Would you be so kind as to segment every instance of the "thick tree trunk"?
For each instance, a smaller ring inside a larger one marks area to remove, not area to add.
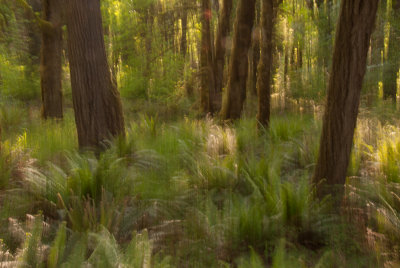
[[[212,13],[210,4],[210,0],[202,0],[201,11],[202,15],[201,19],[202,25],[201,48],[201,61],[200,65],[201,77],[201,112],[205,114],[213,111],[213,106],[212,104],[215,97],[215,88],[213,68],[211,33],[210,24],[211,17]]]
[[[366,69],[366,63],[370,39],[374,26],[379,0],[360,1],[358,0],[342,0],[339,21],[336,35],[331,76],[329,81],[327,101],[323,124],[319,155],[313,179],[315,183],[319,183],[324,179],[326,179],[325,183],[320,183],[318,189],[321,197],[326,191],[333,193],[333,185],[343,185],[345,182],[353,140],[354,131],[356,124],[361,90],[363,79]],[[326,189],[325,185],[330,187]]]
[[[248,71],[248,52],[251,41],[251,37],[255,14],[255,4],[256,0],[240,0],[238,4],[234,31],[232,51],[229,64],[229,74],[226,92],[226,97],[224,101],[221,113],[223,119],[227,120],[230,119],[236,119],[240,118],[246,96],[246,86]]]
[[[274,26],[276,15],[276,9],[280,1],[272,0],[262,0],[261,27],[261,53],[260,60],[258,68],[257,83],[258,103],[258,110],[257,119],[259,124],[266,128],[268,128],[270,120],[270,110],[271,88],[271,79],[273,59],[273,36]]]
[[[42,110],[42,116],[44,119],[51,118],[63,118],[62,83],[62,29],[61,0],[42,0],[43,10],[43,19],[51,23],[53,27],[44,29],[42,29],[41,65],[40,71],[41,75]]]
[[[399,31],[396,23],[398,23],[400,14],[399,15],[400,9],[400,0],[392,0],[392,12],[390,28],[390,33],[388,47],[388,56],[387,61],[385,64],[385,77],[383,90],[384,92],[384,99],[391,99],[396,102],[397,88],[397,76],[399,69],[399,63],[400,65],[398,53],[399,45],[398,46],[399,40]]]
[[[230,19],[232,8],[232,0],[223,0],[223,5],[220,12],[215,45],[215,60],[214,65],[215,83],[215,93],[216,91],[214,111],[220,110],[222,102],[222,98],[223,78],[225,62],[227,43],[229,37],[230,29]]]
[[[105,141],[113,137],[125,134],[124,127],[124,121],[121,102],[119,94],[115,85],[112,81],[106,55],[103,34],[101,13],[99,0],[70,0],[66,2],[66,8],[68,35],[68,43],[70,67],[72,91],[73,102],[78,135],[78,139],[80,148],[93,148],[98,149],[102,147]]]

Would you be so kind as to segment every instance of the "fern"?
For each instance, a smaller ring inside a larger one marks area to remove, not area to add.
[[[50,251],[48,258],[48,267],[50,268],[54,268],[58,267],[58,265],[63,258],[63,256],[66,244],[66,224],[64,221],[60,226]]]
[[[33,267],[39,267],[41,263],[41,254],[40,250],[41,244],[41,240],[43,225],[42,216],[35,218],[34,226],[32,232],[27,234],[27,238],[24,245],[22,250],[22,254],[19,259],[20,267],[28,266]]]

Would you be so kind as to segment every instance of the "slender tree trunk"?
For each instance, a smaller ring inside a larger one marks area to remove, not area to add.
[[[41,75],[42,110],[42,116],[44,119],[51,118],[63,118],[62,81],[62,27],[62,11],[61,0],[42,0],[43,10],[43,19],[51,23],[52,27],[42,29],[41,65],[40,71]]]
[[[288,78],[289,60],[289,51],[288,42],[286,42],[284,56],[284,71],[283,78],[285,94],[287,91],[287,82]]]
[[[38,24],[34,20],[31,12],[26,10],[23,19],[25,20],[24,24],[27,32],[27,39],[26,46],[27,44],[28,57],[26,58],[26,62],[24,62],[25,67],[24,72],[26,80],[33,82],[35,75],[38,71],[38,68],[40,64],[40,49],[41,37]],[[41,0],[28,0],[27,2],[34,12],[41,12]]]
[[[153,30],[154,20],[155,7],[153,3],[151,3],[145,11],[145,22],[147,27],[145,28],[147,29],[145,33],[145,46],[146,52],[145,59],[146,61],[144,70],[143,75],[146,80],[147,94],[147,98],[150,99],[151,92],[150,85],[151,74],[152,70],[151,69],[152,47]]]
[[[116,87],[112,80],[107,60],[105,49],[99,0],[70,0],[66,2],[66,11],[68,35],[68,42],[73,102],[78,135],[78,139],[80,148],[92,148],[99,149],[103,146],[105,141],[116,136],[124,136],[124,121],[120,97]]]
[[[261,55],[258,70],[257,82],[258,104],[258,110],[257,119],[260,125],[266,128],[268,128],[270,120],[270,111],[271,89],[271,79],[273,59],[273,34],[276,15],[277,14],[276,9],[278,6],[280,1],[272,0],[262,0],[261,27]]]
[[[386,20],[387,6],[387,0],[380,0],[378,10],[378,14],[375,25],[376,28],[371,38],[370,46],[371,52],[371,63],[370,63],[373,67],[372,71],[376,74],[377,80],[384,82],[383,76],[384,72],[384,67],[385,59],[384,55],[385,45],[385,30],[387,19]],[[367,95],[367,104],[371,105],[376,98],[378,98],[379,94],[378,90],[374,90],[374,91]],[[385,83],[382,84],[385,86]]]
[[[256,0],[239,0],[237,10],[236,20],[234,29],[233,46],[229,66],[229,74],[226,92],[226,97],[224,101],[221,113],[223,119],[227,120],[230,119],[236,119],[240,118],[246,96],[246,86],[248,71],[248,51],[250,47],[252,30],[254,22],[255,12],[255,4]]]
[[[145,39],[146,59],[145,68],[143,74],[146,79],[149,80],[151,75],[151,65],[152,45],[153,29],[154,19],[154,15],[155,9],[153,4],[150,4],[146,10],[144,11],[145,13],[145,22],[147,27],[146,28]]]
[[[303,46],[301,42],[299,42],[297,48],[297,69],[301,69],[303,66]]]
[[[210,4],[210,0],[202,0],[201,13],[202,30],[201,43],[201,64],[200,68],[201,74],[201,111],[205,114],[213,111],[213,106],[212,104],[215,97],[215,89],[213,67],[211,34],[210,23],[212,13]]]
[[[255,24],[253,28],[251,48],[249,52],[249,65],[248,90],[252,95],[257,96],[257,89],[256,85],[257,81],[257,69],[260,59],[260,44],[261,40],[260,23],[260,2],[256,0],[256,13]]]
[[[399,69],[399,63],[400,65],[398,53],[399,45],[398,46],[399,38],[399,31],[396,23],[400,22],[399,21],[400,13],[400,0],[392,0],[392,11],[391,15],[390,32],[388,47],[388,56],[387,61],[385,64],[385,77],[383,90],[385,99],[392,99],[395,103],[397,92],[397,76]]]
[[[322,65],[320,61],[320,66],[323,66],[324,70],[328,69],[330,57],[329,59],[329,53],[326,53],[326,51],[331,51],[332,48],[331,43],[331,35],[332,31],[331,26],[329,22],[332,4],[332,0],[326,0],[325,4],[323,4],[323,1],[320,1],[318,6],[319,12],[319,19],[324,21],[323,25],[319,25],[318,30],[318,50],[319,50],[318,54],[322,61]]]
[[[188,16],[187,12],[187,8],[182,4],[181,19],[181,24],[182,32],[180,46],[180,50],[183,57],[184,58],[186,57],[187,49],[187,16]]]
[[[223,81],[225,61],[226,51],[227,45],[227,41],[229,37],[230,29],[230,19],[232,8],[232,0],[223,0],[223,5],[221,9],[217,31],[215,46],[215,64],[214,68],[215,80],[215,91],[216,93],[214,110],[216,111],[220,110],[222,102],[222,95]]]
[[[320,196],[326,193],[325,191],[333,193],[333,185],[343,185],[345,182],[353,140],[354,131],[356,124],[361,90],[363,79],[366,69],[366,63],[370,39],[374,26],[379,0],[360,1],[358,0],[342,0],[339,21],[337,28],[333,58],[332,70],[328,88],[327,103],[323,122],[323,126],[318,159],[313,179],[317,184],[326,179],[325,183],[318,184],[318,189]],[[326,189],[325,185],[330,187]]]
[[[253,42],[250,50],[249,57],[249,72],[248,85],[249,91],[252,95],[256,96],[257,94],[257,85],[256,87],[257,81],[257,70],[260,60],[260,39],[253,39],[252,42]]]
[[[385,0],[381,0],[379,6],[378,10],[378,14],[376,22],[376,28],[377,28],[372,37],[371,44],[371,54],[372,54],[371,58],[373,66],[374,65],[379,65],[381,64],[382,56],[382,52],[385,45],[384,46],[385,25],[386,23],[384,14],[386,13],[387,5],[387,1]]]

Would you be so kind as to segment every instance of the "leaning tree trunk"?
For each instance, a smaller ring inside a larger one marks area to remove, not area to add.
[[[99,0],[70,0],[66,2],[66,11],[68,35],[68,45],[71,79],[73,103],[77,128],[79,144],[80,148],[91,148],[100,149],[104,144],[104,142],[113,137],[125,134],[124,129],[124,121],[120,97],[116,87],[112,80],[107,60],[105,49],[102,26],[102,21]]]
[[[229,74],[226,95],[221,112],[222,118],[226,120],[231,119],[236,119],[240,118],[246,96],[246,84],[248,72],[248,52],[250,45],[255,13],[255,4],[256,0],[240,0],[238,4],[233,40],[233,46],[229,66]]]
[[[266,128],[268,128],[270,120],[270,111],[271,89],[271,80],[273,57],[273,37],[274,25],[277,12],[276,10],[279,4],[280,0],[262,0],[261,25],[261,51],[260,60],[258,68],[257,82],[258,102],[258,110],[257,119],[260,125]]]
[[[63,118],[62,83],[62,27],[62,15],[61,0],[42,0],[43,10],[43,19],[51,23],[51,27],[42,27],[41,67],[40,69],[41,77],[42,109],[42,116],[44,119],[51,118]]]
[[[200,101],[201,105],[201,112],[205,114],[213,111],[213,105],[212,105],[215,95],[215,89],[213,67],[211,34],[211,30],[210,23],[212,13],[210,4],[210,0],[202,0],[201,5],[201,21],[202,25],[201,40],[201,55],[200,59],[201,85]]]
[[[339,185],[343,186],[345,182],[349,161],[358,112],[359,102],[363,79],[366,69],[366,63],[370,39],[374,26],[379,0],[370,0],[366,1],[352,0],[342,0],[339,21],[337,28],[331,75],[329,82],[326,108],[323,122],[323,126],[318,159],[313,179],[319,186],[318,191],[320,196],[329,192],[333,193],[333,185]],[[323,179],[325,179],[324,183],[320,183]]]
[[[215,91],[216,93],[214,105],[214,110],[216,111],[220,110],[222,102],[223,75],[224,71],[226,50],[230,31],[230,19],[232,8],[232,0],[223,0],[223,5],[220,12],[219,22],[217,30],[215,45],[214,73],[215,75]]]
[[[397,92],[397,76],[399,69],[399,64],[400,64],[399,60],[398,51],[399,47],[398,42],[399,32],[398,27],[399,19],[400,13],[399,15],[400,9],[400,0],[392,0],[392,12],[390,28],[390,33],[388,45],[388,54],[387,61],[385,64],[384,87],[383,85],[384,98],[387,99],[391,98],[395,103]]]

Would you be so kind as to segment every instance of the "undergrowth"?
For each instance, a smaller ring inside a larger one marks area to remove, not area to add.
[[[366,118],[359,121],[346,192],[341,216],[334,212],[329,198],[318,200],[315,196],[315,187],[309,180],[317,155],[320,124],[311,117],[294,115],[273,117],[270,131],[256,130],[257,121],[244,119],[234,126],[219,124],[210,119],[194,120],[187,118],[169,124],[157,117],[143,115],[129,124],[126,140],[109,141],[109,148],[99,156],[75,150],[76,136],[72,116],[68,114],[63,122],[25,123],[2,118],[7,133],[1,144],[0,165],[0,261],[11,263],[17,266],[50,267],[90,266],[95,267],[292,267],[373,267],[397,261],[400,219],[399,179],[400,129],[368,121],[377,119]],[[345,215],[356,215],[361,222],[355,225]]]

